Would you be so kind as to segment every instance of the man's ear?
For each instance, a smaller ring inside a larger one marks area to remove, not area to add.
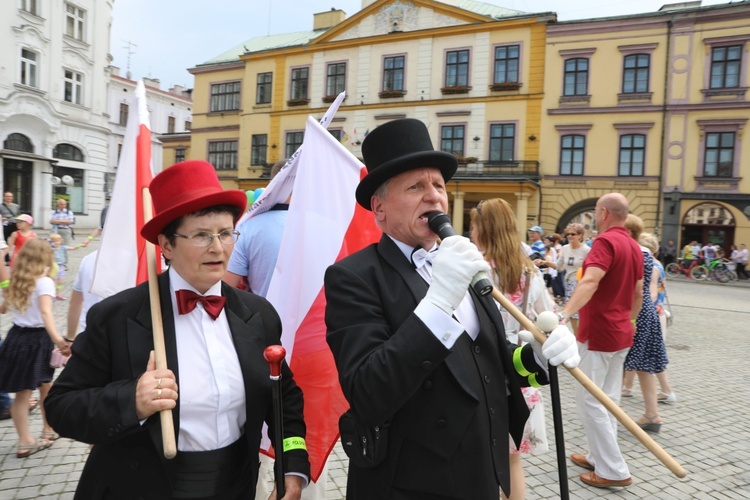
[[[373,195],[371,198],[371,210],[375,217],[377,221],[383,221],[385,217],[384,209],[382,200],[380,197]]]

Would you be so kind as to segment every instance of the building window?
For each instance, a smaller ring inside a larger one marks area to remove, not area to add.
[[[705,144],[704,177],[732,177],[734,168],[735,132],[711,132],[705,134]]]
[[[256,104],[267,104],[271,103],[272,81],[272,72],[267,72],[265,73],[260,73],[257,75],[256,96]]]
[[[643,176],[645,169],[645,148],[646,136],[641,134],[625,134],[620,136],[618,168],[618,175],[623,176]]]
[[[214,166],[216,170],[233,170],[237,169],[237,161],[238,141],[234,140],[235,141],[217,141],[209,142],[208,153],[208,161]]]
[[[83,74],[69,70],[64,70],[64,101],[80,105],[82,104],[82,86]]]
[[[190,120],[186,120],[184,123],[184,129],[186,132],[191,130],[192,128],[192,123]]]
[[[328,132],[335,138],[336,138],[340,143],[343,137],[343,133],[342,129],[328,129]]]
[[[711,64],[710,89],[734,88],[739,87],[742,50],[742,45],[737,45],[733,46],[712,47]]]
[[[167,133],[170,134],[174,134],[175,132],[175,117],[171,116],[168,117]]]
[[[403,56],[384,57],[383,70],[383,82],[382,91],[404,91],[404,77],[405,57]]]
[[[346,74],[346,63],[334,63],[327,66],[326,96],[330,96],[337,95],[345,90]]]
[[[38,15],[37,6],[37,0],[21,0],[21,10],[22,10],[29,13],[34,15]]]
[[[624,57],[624,65],[622,91],[624,94],[633,93],[645,93],[649,91],[650,54],[633,54]]]
[[[493,83],[519,83],[520,45],[511,45],[509,46],[495,47],[494,76]]]
[[[185,148],[176,148],[175,151],[175,163],[179,163],[185,161],[186,153],[186,152]]]
[[[565,60],[564,71],[564,96],[587,95],[589,60],[586,58],[574,58]]]
[[[38,87],[38,55],[36,52],[26,49],[21,49],[21,79],[20,83],[32,87]]]
[[[455,155],[458,157],[464,157],[464,150],[465,128],[463,125],[447,125],[441,127],[441,150],[448,153]]]
[[[446,57],[445,87],[468,86],[469,64],[469,50],[461,50],[457,51],[451,51],[447,52]]]
[[[289,132],[286,134],[285,153],[285,158],[290,158],[302,144],[303,140],[303,132]]]
[[[3,144],[3,149],[9,150],[20,151],[30,153],[34,153],[34,148],[32,143],[30,139],[26,136],[22,134],[16,133],[10,133],[7,137]]]
[[[309,70],[308,66],[303,68],[298,68],[292,69],[291,91],[290,98],[293,99],[308,99]]]
[[[229,83],[211,84],[211,95],[210,112],[235,111],[240,109],[240,98],[241,82],[227,82]]]
[[[257,135],[252,135],[251,140],[251,165],[262,166],[266,163],[267,155],[267,134],[259,134]]]
[[[124,126],[128,125],[127,124],[129,113],[129,105],[126,103],[120,103],[119,116],[119,125]]]
[[[67,2],[66,7],[66,35],[77,40],[84,41],[85,16],[86,12],[83,10]]]
[[[515,136],[515,124],[494,124],[490,126],[490,138],[489,161],[514,161]]]
[[[584,160],[585,152],[585,136],[581,135],[563,135],[561,139],[560,170],[560,175],[583,175]]]
[[[56,158],[73,161],[82,162],[84,161],[84,156],[81,150],[75,146],[68,144],[63,143],[55,146],[53,150],[53,157]]]

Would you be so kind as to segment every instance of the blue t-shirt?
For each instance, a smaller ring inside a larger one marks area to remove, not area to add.
[[[275,205],[274,209],[254,217],[246,221],[237,228],[241,234],[235,245],[227,267],[228,271],[240,276],[246,276],[251,290],[255,294],[265,297],[267,293],[279,253],[287,215],[286,205]]]

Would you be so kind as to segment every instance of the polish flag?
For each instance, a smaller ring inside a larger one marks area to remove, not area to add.
[[[324,274],[328,266],[371,243],[378,241],[381,234],[371,213],[358,205],[355,199],[356,186],[366,173],[366,167],[357,159],[317,121],[309,116],[300,154],[281,249],[267,296],[281,317],[283,328],[282,343],[287,353],[287,360],[304,395],[304,414],[307,427],[306,443],[311,463],[311,480],[316,481],[339,436],[338,419],[348,406],[340,387],[333,356],[326,342],[324,315],[326,303],[323,288]]]
[[[138,81],[135,92],[135,102],[129,117],[120,155],[114,187],[108,210],[94,272],[91,292],[101,297],[107,297],[148,280],[145,246],[146,242],[139,233],[144,224],[143,189],[148,186],[153,177],[151,161],[151,134],[144,82]],[[157,269],[160,262],[157,252]]]

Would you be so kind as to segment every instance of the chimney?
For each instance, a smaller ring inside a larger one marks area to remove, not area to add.
[[[155,78],[145,77],[143,77],[144,85],[152,87],[159,89],[160,87],[160,80]]]
[[[329,11],[314,14],[314,23],[313,30],[317,31],[318,30],[328,29],[344,21],[346,17],[346,13],[339,9],[333,8]]]

